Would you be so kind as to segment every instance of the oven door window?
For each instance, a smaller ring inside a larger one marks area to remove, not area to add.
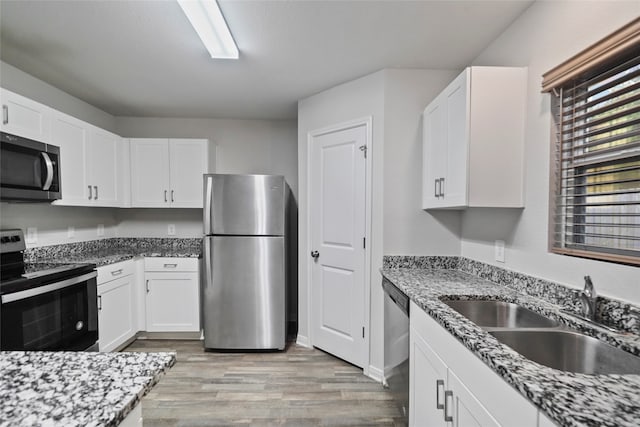
[[[97,341],[97,330],[95,322],[91,319],[87,287],[86,282],[77,285],[2,305],[2,350],[85,350]]]

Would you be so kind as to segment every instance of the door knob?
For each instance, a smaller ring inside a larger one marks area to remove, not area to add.
[[[317,259],[319,256],[319,252],[317,251],[312,251],[311,253],[311,257],[315,259]]]

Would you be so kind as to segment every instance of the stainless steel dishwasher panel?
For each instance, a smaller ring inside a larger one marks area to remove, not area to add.
[[[388,280],[383,279],[384,301],[384,369],[385,385],[389,388],[400,411],[403,416],[405,425],[408,425],[409,403],[409,352],[410,348],[409,337],[409,298]]]

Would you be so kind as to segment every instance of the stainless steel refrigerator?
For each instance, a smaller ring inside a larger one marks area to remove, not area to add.
[[[204,348],[218,350],[252,350],[285,349],[287,315],[286,296],[287,284],[287,210],[289,189],[283,176],[267,175],[239,175],[209,174],[204,176],[204,217],[202,301],[201,311],[204,331]]]

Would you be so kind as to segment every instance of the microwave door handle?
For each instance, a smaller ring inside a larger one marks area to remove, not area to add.
[[[21,300],[35,296],[58,290],[84,282],[96,277],[98,272],[94,271],[83,275],[58,282],[18,292],[2,295],[1,300],[3,304]]]
[[[41,190],[48,191],[53,183],[54,173],[54,169],[52,161],[47,152],[42,152],[40,153],[45,164],[47,173],[45,182]]]

